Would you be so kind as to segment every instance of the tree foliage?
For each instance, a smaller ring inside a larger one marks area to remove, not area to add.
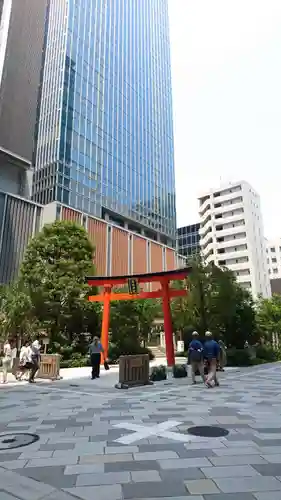
[[[110,329],[111,333],[110,337],[111,345],[111,352],[114,352],[114,358],[119,357],[120,354],[139,353],[147,341],[153,325],[154,320],[159,314],[159,302],[154,300],[139,300],[117,301],[112,303],[110,317]]]
[[[259,330],[262,336],[267,340],[271,342],[274,335],[277,335],[278,339],[281,335],[281,295],[274,295],[270,298],[260,298],[257,305],[257,321]]]
[[[76,336],[89,328],[96,329],[98,324],[98,307],[88,303],[87,298],[91,290],[85,280],[86,275],[94,275],[93,257],[94,249],[84,228],[71,222],[65,221],[57,221],[52,224],[44,226],[42,230],[29,244],[21,267],[20,278],[23,285],[28,291],[35,315],[51,337],[51,342],[56,346],[66,344],[70,345],[78,343]]]
[[[22,338],[27,335],[32,338],[36,336],[40,328],[39,322],[35,316],[32,302],[27,290],[23,287],[21,283],[17,282],[9,286],[2,286],[0,290],[0,336],[3,341],[6,337]]]
[[[185,339],[189,339],[192,331],[197,330],[202,336],[207,329],[212,331],[217,338],[221,338],[228,344],[238,347],[243,347],[245,340],[252,341],[256,338],[256,332],[255,313],[253,301],[250,294],[238,285],[231,271],[227,269],[222,269],[212,264],[206,264],[197,257],[192,263],[192,270],[186,284],[188,289],[188,295],[186,298],[174,299],[172,306],[173,318],[175,329],[180,330],[185,333]],[[184,286],[182,283],[178,286]]]

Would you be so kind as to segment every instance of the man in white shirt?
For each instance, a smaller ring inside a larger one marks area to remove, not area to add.
[[[7,383],[7,375],[8,371],[11,367],[12,357],[12,352],[11,343],[9,339],[8,338],[4,344],[3,350],[2,367],[2,374],[3,372],[2,379],[2,383],[5,384]]]

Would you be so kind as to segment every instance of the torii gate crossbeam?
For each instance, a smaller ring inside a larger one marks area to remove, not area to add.
[[[105,352],[105,357],[107,357],[108,350],[109,336],[110,306],[110,301],[127,300],[136,300],[161,298],[163,311],[167,364],[171,368],[175,363],[173,336],[173,329],[170,305],[170,299],[177,297],[182,297],[187,296],[187,289],[177,289],[170,287],[170,282],[173,281],[185,280],[190,272],[192,268],[185,268],[176,270],[156,273],[151,273],[134,275],[103,277],[87,277],[86,280],[90,286],[103,287],[103,293],[89,297],[89,301],[96,302],[103,302],[103,312],[101,341]],[[140,291],[136,293],[121,292],[119,293],[112,291],[114,286],[127,284],[131,280],[139,284],[154,282],[159,282],[161,289],[154,291]]]

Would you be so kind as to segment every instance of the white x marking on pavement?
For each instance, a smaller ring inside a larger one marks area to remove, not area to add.
[[[130,444],[136,441],[148,438],[150,436],[156,436],[172,440],[183,442],[200,441],[201,439],[196,436],[189,435],[185,435],[178,432],[169,431],[170,428],[176,427],[182,424],[182,422],[169,420],[153,426],[147,426],[135,424],[130,422],[126,423],[119,423],[114,425],[114,427],[124,429],[135,431],[135,433],[123,436],[115,440],[116,442],[124,444]]]

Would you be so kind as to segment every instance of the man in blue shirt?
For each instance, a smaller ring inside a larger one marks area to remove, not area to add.
[[[196,373],[199,371],[204,384],[205,382],[204,372],[203,355],[203,346],[199,339],[199,334],[195,330],[192,334],[193,338],[189,345],[188,353],[189,355],[189,360],[191,365],[191,369],[192,383],[196,385]]]
[[[214,340],[211,332],[207,331],[205,334],[206,340],[204,344],[204,349],[203,353],[204,357],[207,361],[209,367],[209,371],[206,380],[206,384],[209,388],[213,387],[213,381],[215,386],[220,386],[217,377],[217,364],[219,357],[220,351],[220,347],[218,343]]]

